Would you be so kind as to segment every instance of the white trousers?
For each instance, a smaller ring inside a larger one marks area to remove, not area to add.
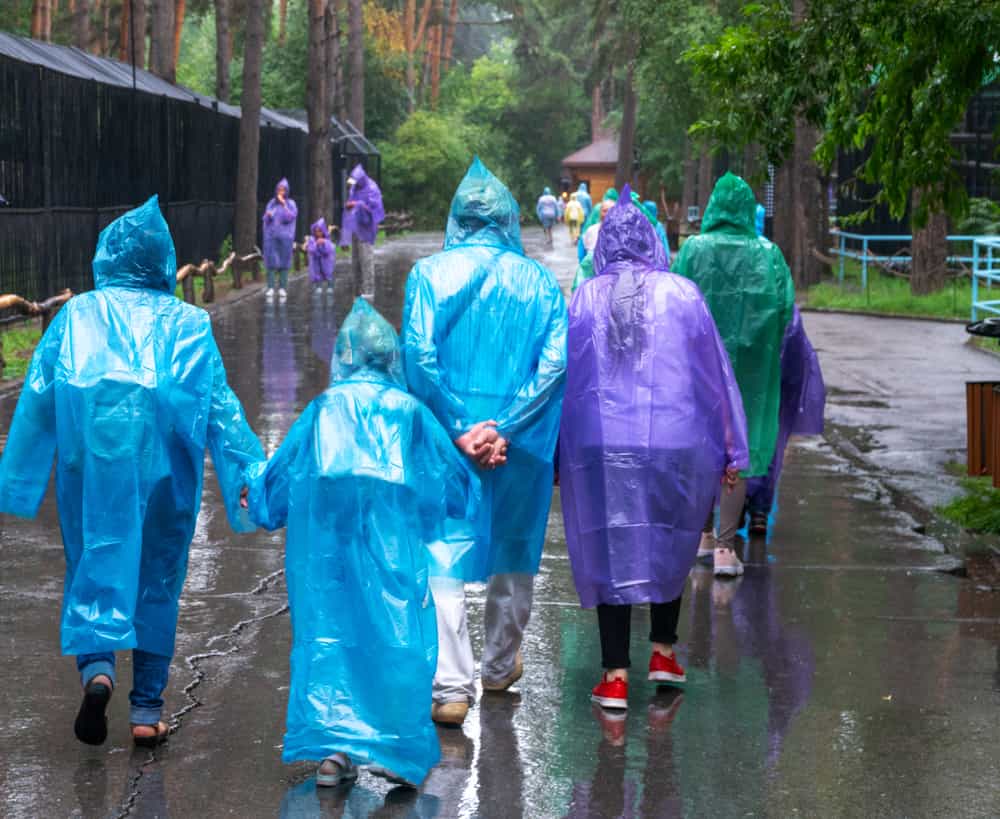
[[[439,653],[432,698],[439,703],[466,701],[471,705],[475,700],[475,663],[467,622],[465,588],[461,580],[449,578],[431,578],[431,587],[437,613]],[[533,597],[534,574],[497,574],[489,579],[484,615],[485,637],[480,677],[489,682],[499,682],[513,672],[524,631],[530,616]]]

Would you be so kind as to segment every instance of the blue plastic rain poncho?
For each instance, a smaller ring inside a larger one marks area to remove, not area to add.
[[[263,228],[263,253],[265,265],[268,270],[286,270],[291,267],[297,217],[297,205],[290,197],[290,188],[287,179],[283,178],[275,186],[275,195],[268,203],[262,218]],[[284,187],[285,202],[283,204],[278,198],[278,193]]]
[[[293,630],[291,677],[283,760],[320,759],[342,750],[358,763],[382,766],[417,784],[439,758],[438,740],[428,712],[437,656],[436,616],[428,586],[428,556],[425,548],[447,516],[468,517],[478,502],[478,482],[445,431],[427,408],[406,391],[398,339],[392,327],[363,299],[358,299],[339,333],[331,368],[331,386],[306,407],[271,462],[253,467],[249,505],[255,521],[271,530],[287,524],[286,574]]]
[[[696,285],[666,271],[666,255],[646,216],[624,196],[605,218],[594,256],[597,275],[578,290],[570,306],[568,371],[560,438],[561,494],[568,547],[577,590],[584,607],[672,601],[680,595],[695,557],[703,525],[715,502],[726,467],[744,468],[748,464],[745,421],[738,388],[714,321]]]
[[[403,340],[407,379],[412,391],[428,404],[454,440],[478,422],[493,419],[510,443],[507,464],[494,471],[482,473],[483,501],[474,523],[448,523],[434,572],[471,581],[481,581],[496,573],[537,573],[552,492],[553,465],[566,365],[566,304],[552,273],[522,253],[518,205],[504,185],[476,159],[458,188],[451,206],[444,251],[418,262],[408,277],[403,319]],[[462,554],[457,563],[447,563],[453,554]]]
[[[55,457],[58,507],[67,563],[62,616],[62,651],[71,655],[135,648],[164,656],[172,656],[179,598],[185,578],[189,546],[200,506],[205,449],[210,449],[231,524],[239,531],[252,528],[238,503],[246,466],[264,455],[247,423],[240,403],[229,387],[207,313],[174,297],[176,266],[173,243],[155,197],[102,230],[93,264],[96,289],[73,298],[61,310],[39,343],[23,389],[0,466],[0,511],[32,518],[42,500]]]
[[[665,250],[668,268],[670,263],[671,257],[669,242],[665,228],[658,218],[658,207],[655,201],[648,200],[644,202],[642,207],[654,228],[657,236],[660,240]]]
[[[765,231],[766,211],[763,205],[757,203],[755,210],[755,229],[758,236],[763,236]]]
[[[581,182],[576,193],[577,199],[581,205],[584,211],[584,221],[588,217],[593,207],[592,199],[589,193],[587,183]]]
[[[674,264],[674,271],[693,280],[702,290],[727,349],[740,388],[747,419],[750,465],[745,477],[765,476],[774,455],[777,436],[780,395],[780,348],[794,307],[794,287],[789,270],[779,248],[768,240],[757,236],[755,225],[756,202],[748,183],[728,172],[717,183],[705,212],[700,235],[689,238],[682,247]]]
[[[551,188],[545,187],[542,195],[538,200],[536,207],[536,214],[541,224],[546,228],[550,228],[559,218],[558,201],[551,193]]]

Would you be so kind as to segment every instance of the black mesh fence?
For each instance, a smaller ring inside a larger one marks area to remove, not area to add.
[[[0,54],[0,192],[10,207],[0,208],[0,292],[13,292],[32,300],[43,299],[68,286],[78,292],[92,287],[90,265],[99,230],[120,214],[156,193],[174,236],[179,264],[216,257],[225,238],[231,234],[237,172],[239,120],[227,106],[224,111],[177,96],[160,95],[62,73]],[[309,211],[306,186],[307,134],[300,128],[261,124],[258,200],[266,204],[278,179],[286,176],[299,208],[298,235],[305,234]]]

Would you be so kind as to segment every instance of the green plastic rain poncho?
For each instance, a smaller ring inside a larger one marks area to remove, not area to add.
[[[746,477],[765,475],[774,454],[777,436],[781,378],[780,353],[786,327],[793,314],[794,288],[789,270],[779,248],[756,233],[756,202],[748,183],[728,172],[716,185],[705,212],[700,235],[687,239],[674,263],[674,271],[691,279],[699,285],[714,317],[732,363],[741,392],[747,419],[750,462]]]
[[[403,337],[407,380],[413,392],[428,404],[454,440],[478,422],[493,419],[510,443],[507,464],[494,471],[482,473],[483,501],[474,523],[448,522],[434,572],[472,582],[502,573],[537,573],[552,494],[554,452],[558,431],[566,363],[567,307],[554,275],[522,252],[518,205],[504,185],[476,159],[460,184],[451,205],[444,251],[416,263],[408,278],[403,318]],[[446,562],[461,553],[459,562]]]
[[[406,390],[396,331],[365,301],[359,298],[339,333],[331,367],[331,386],[307,406],[270,462],[253,467],[249,505],[254,521],[271,530],[287,524],[286,574],[293,630],[291,680],[282,760],[320,759],[341,750],[360,764],[379,765],[417,784],[440,757],[437,736],[428,711],[437,658],[436,619],[428,584],[427,542],[433,540],[445,518],[471,516],[479,497],[478,481],[432,413]]]
[[[62,615],[62,651],[69,655],[137,648],[164,656],[172,656],[179,598],[186,574],[189,547],[201,501],[205,449],[210,449],[231,524],[239,531],[253,528],[238,503],[246,466],[264,457],[259,443],[247,424],[240,403],[229,387],[207,313],[174,297],[176,267],[174,246],[156,198],[116,220],[101,233],[93,265],[96,289],[73,298],[60,311],[39,344],[26,379],[0,466],[0,511],[32,518],[40,505],[55,458],[57,500],[67,564]]]

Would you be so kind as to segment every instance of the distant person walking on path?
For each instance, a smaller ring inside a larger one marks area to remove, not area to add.
[[[594,256],[596,277],[576,292],[570,307],[567,382],[560,436],[560,485],[567,542],[577,591],[584,608],[597,608],[604,674],[591,699],[607,708],[627,708],[631,605],[649,603],[652,623],[649,680],[658,683],[684,683],[687,677],[673,652],[684,584],[695,560],[703,523],[713,508],[723,482],[731,489],[748,463],[745,422],[739,391],[715,323],[696,285],[667,271],[666,253],[647,217],[625,194],[605,218]]]
[[[288,276],[292,263],[297,215],[297,207],[295,201],[290,198],[290,190],[288,180],[283,177],[277,184],[274,197],[267,204],[263,218],[263,250],[267,279],[266,298],[273,298],[276,274],[280,275],[278,295],[283,302],[287,297]]]
[[[601,207],[605,203],[609,203],[608,208],[618,200],[619,196],[618,191],[614,188],[609,188],[605,193],[600,203],[589,212],[583,224],[581,231],[581,239],[578,243],[578,259],[582,260],[588,251],[592,251],[596,241],[596,230],[593,235],[592,243],[588,248],[586,238],[588,231],[598,223],[603,216]],[[606,207],[603,212],[606,213]]]
[[[681,248],[674,266],[675,272],[692,280],[700,287],[725,344],[740,388],[747,420],[750,463],[732,493],[722,498],[718,537],[713,538],[711,515],[706,524],[698,559],[713,560],[716,577],[734,577],[743,573],[743,564],[734,552],[736,533],[743,520],[747,478],[765,476],[775,454],[778,431],[781,378],[780,351],[786,328],[793,315],[794,288],[789,269],[778,246],[757,235],[755,227],[756,202],[748,183],[729,172],[718,181],[706,208],[700,235],[689,238]]]
[[[536,214],[543,228],[547,247],[553,247],[553,239],[552,230],[559,216],[557,199],[552,195],[550,187],[545,187],[542,195],[538,200],[536,207]]]
[[[55,458],[56,487],[66,563],[61,629],[62,653],[75,656],[85,694],[74,726],[77,738],[97,746],[107,739],[106,708],[116,684],[115,651],[134,650],[130,718],[135,745],[154,745],[166,737],[169,727],[161,721],[162,699],[173,653],[180,595],[185,579],[189,548],[201,502],[205,449],[209,448],[230,523],[237,532],[253,529],[240,503],[245,468],[263,458],[263,451],[228,383],[207,313],[176,298],[176,260],[170,233],[155,197],[102,230],[93,262],[95,289],[74,297],[60,310],[36,349],[0,464],[0,512],[33,518],[43,498]]]
[[[329,232],[325,219],[321,218],[311,225],[311,233],[306,242],[310,279],[314,286],[316,294],[322,294],[324,283],[328,294],[333,294],[333,280],[336,256],[336,249],[330,238]]]
[[[282,761],[323,760],[316,777],[319,786],[334,786],[357,778],[357,764],[368,766],[371,773],[405,785],[417,786],[440,757],[437,735],[427,709],[435,673],[437,648],[434,606],[428,587],[428,543],[446,517],[469,518],[479,500],[479,482],[431,412],[406,390],[398,338],[392,327],[364,299],[358,299],[337,337],[329,388],[307,406],[270,462],[257,464],[251,470],[249,509],[253,520],[270,531],[288,525],[285,565],[293,632],[290,686]]]
[[[534,577],[539,568],[552,492],[553,462],[565,376],[567,323],[565,300],[552,273],[523,254],[518,205],[508,190],[477,158],[460,184],[452,202],[443,251],[418,262],[408,276],[403,317],[403,338],[407,380],[412,392],[428,404],[459,448],[480,466],[484,498],[473,523],[447,522],[432,548],[432,588],[438,613],[439,655],[432,714],[437,722],[461,725],[475,696],[475,667],[466,618],[464,583],[488,582],[481,678],[484,691],[504,691],[522,676],[521,639],[531,613]]]
[[[569,197],[567,193],[563,192],[557,199],[557,221],[562,222],[564,219],[567,205]]]
[[[580,232],[582,224],[585,218],[584,210],[578,199],[578,194],[572,194],[566,207],[565,216],[566,223],[569,231],[571,242],[576,243],[580,236]]]
[[[587,183],[581,182],[576,193],[577,198],[581,205],[584,211],[584,221],[589,216],[593,208],[593,204],[591,196],[589,192]]]
[[[671,259],[671,251],[665,227],[659,220],[657,203],[653,200],[648,200],[643,203],[643,208],[664,248],[666,253],[668,265]]]
[[[374,299],[375,287],[374,249],[379,227],[385,217],[382,195],[378,184],[368,176],[359,163],[351,172],[347,181],[348,189],[347,199],[342,216],[340,243],[342,247],[351,246],[351,263],[354,282],[354,296],[361,295],[370,301]]]

